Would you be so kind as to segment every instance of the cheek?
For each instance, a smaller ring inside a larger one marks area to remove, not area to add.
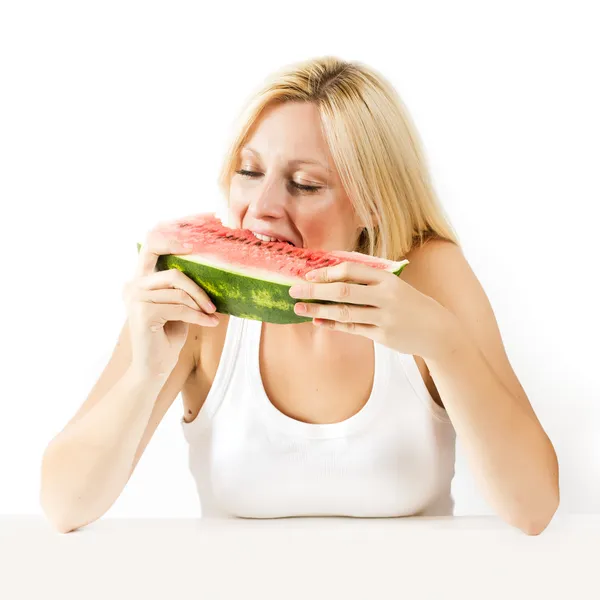
[[[323,234],[331,231],[332,224],[340,220],[334,202],[313,203],[312,205],[307,201],[302,210],[297,211],[296,215],[296,220],[298,225],[307,231],[307,234],[319,236]]]
[[[235,177],[231,182],[229,190],[229,199],[231,204],[238,203],[243,196],[241,187]]]
[[[230,213],[238,217],[242,215],[246,208],[248,203],[247,200],[247,195],[244,195],[239,185],[233,183],[230,187],[229,194],[229,209]],[[246,197],[246,200],[243,199]]]

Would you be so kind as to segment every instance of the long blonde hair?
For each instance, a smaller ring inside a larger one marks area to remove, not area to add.
[[[274,103],[289,102],[312,102],[318,107],[321,117],[322,129],[343,186],[361,222],[365,225],[354,250],[375,256],[396,260],[403,258],[416,245],[421,245],[431,238],[437,237],[459,244],[459,240],[435,193],[418,133],[402,100],[388,81],[373,69],[357,62],[348,62],[329,55],[291,65],[277,71],[268,77],[243,110],[219,177],[219,186],[228,200],[231,179],[235,171],[240,150],[263,111]]]

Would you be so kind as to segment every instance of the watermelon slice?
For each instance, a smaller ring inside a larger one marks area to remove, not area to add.
[[[304,317],[294,314],[294,304],[299,300],[289,296],[289,289],[294,284],[305,281],[305,274],[311,270],[348,261],[361,263],[376,268],[399,274],[409,261],[391,261],[356,252],[315,250],[295,247],[287,242],[268,242],[257,239],[249,230],[227,228],[214,213],[202,213],[176,220],[163,225],[154,231],[181,242],[190,242],[195,246],[190,254],[160,256],[156,266],[157,271],[177,268],[193,280],[207,293],[219,313],[272,323],[287,324],[311,321],[311,317]],[[312,300],[321,303],[329,303],[322,300]],[[138,243],[138,253],[142,245]]]

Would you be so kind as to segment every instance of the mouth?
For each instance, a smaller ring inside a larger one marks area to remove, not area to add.
[[[270,236],[252,231],[250,232],[258,239],[262,241],[269,242],[282,242],[290,245],[295,247],[295,244],[289,240],[285,238]]]

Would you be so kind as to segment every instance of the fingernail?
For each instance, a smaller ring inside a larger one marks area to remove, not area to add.
[[[215,305],[210,302],[208,302],[206,306],[207,306],[207,308],[210,312],[214,312],[216,309]]]

